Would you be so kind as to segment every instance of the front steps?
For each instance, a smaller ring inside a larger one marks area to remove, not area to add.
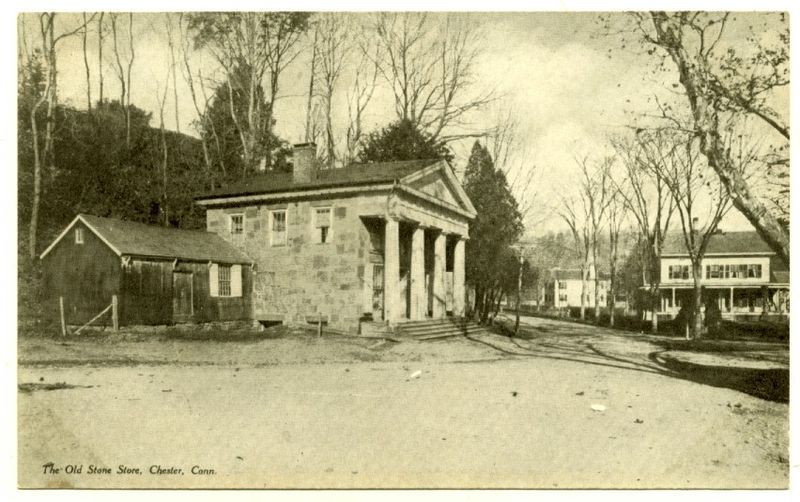
[[[412,338],[418,340],[431,340],[457,336],[485,334],[489,332],[485,328],[473,322],[468,321],[462,318],[448,317],[436,319],[428,319],[416,321],[403,321],[396,324],[395,331],[397,336],[403,338]]]

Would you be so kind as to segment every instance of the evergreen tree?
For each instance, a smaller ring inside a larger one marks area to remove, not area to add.
[[[475,314],[484,322],[495,309],[502,296],[516,290],[516,280],[518,276],[519,259],[511,247],[521,237],[523,230],[522,216],[503,172],[496,168],[489,151],[476,140],[473,146],[464,177],[464,188],[476,209],[477,215],[470,228],[470,238],[466,247],[466,281],[475,288]]]
[[[430,135],[419,129],[409,119],[403,119],[390,124],[381,130],[370,133],[362,143],[358,158],[359,162],[380,162],[429,159],[444,159],[448,161],[452,160],[453,154],[445,144],[434,139]]]

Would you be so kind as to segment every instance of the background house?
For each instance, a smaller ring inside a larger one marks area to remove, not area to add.
[[[544,306],[553,308],[580,307],[583,288],[581,277],[581,268],[554,268],[549,271],[548,278],[544,283]],[[595,308],[595,266],[590,266],[588,270],[584,306],[590,308]],[[599,284],[600,292],[599,302],[602,307],[607,306],[607,293],[610,286],[610,276],[601,272]]]
[[[702,292],[705,304],[715,303],[724,318],[734,320],[745,320],[768,317],[787,319],[789,311],[789,268],[775,254],[756,232],[746,232],[720,232],[711,236],[702,264]],[[672,234],[666,239],[660,265],[660,292],[659,315],[671,320],[678,314],[682,306],[691,301],[693,288],[692,266],[681,234]]]
[[[76,217],[41,255],[44,275],[45,306],[58,312],[60,296],[64,299],[67,324],[84,324],[110,304],[113,294],[118,296],[120,325],[243,320],[250,318],[251,294],[251,260],[240,251],[215,234],[203,231],[189,231],[81,214]],[[110,315],[98,320],[110,324]]]
[[[320,170],[314,160],[316,147],[312,144],[295,145],[292,173],[270,172],[195,198],[207,211],[207,228],[255,259],[253,318],[258,320],[292,323],[322,322],[343,330],[358,331],[364,322],[389,323],[464,315],[464,246],[476,211],[445,160],[420,160],[353,165],[340,169]]]

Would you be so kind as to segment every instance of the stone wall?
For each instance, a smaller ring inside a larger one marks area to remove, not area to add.
[[[365,279],[365,267],[369,262],[372,245],[368,230],[359,215],[381,214],[386,209],[386,195],[363,195],[334,199],[302,200],[279,203],[255,203],[251,205],[226,208],[209,208],[207,212],[207,229],[218,234],[239,247],[257,263],[254,273],[253,313],[254,319],[281,320],[288,324],[304,324],[312,316],[324,316],[330,327],[355,332],[358,328],[358,321],[365,309]],[[332,237],[328,243],[315,243],[313,237],[312,213],[315,207],[331,207]],[[277,209],[287,209],[287,245],[270,246],[269,211]],[[228,220],[230,214],[245,214],[244,236],[231,236]]]

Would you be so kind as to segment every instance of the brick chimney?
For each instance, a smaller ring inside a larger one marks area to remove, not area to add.
[[[294,145],[292,154],[293,162],[293,181],[296,183],[307,183],[315,179],[317,170],[316,161],[316,146],[314,142],[308,143],[300,143]]]

